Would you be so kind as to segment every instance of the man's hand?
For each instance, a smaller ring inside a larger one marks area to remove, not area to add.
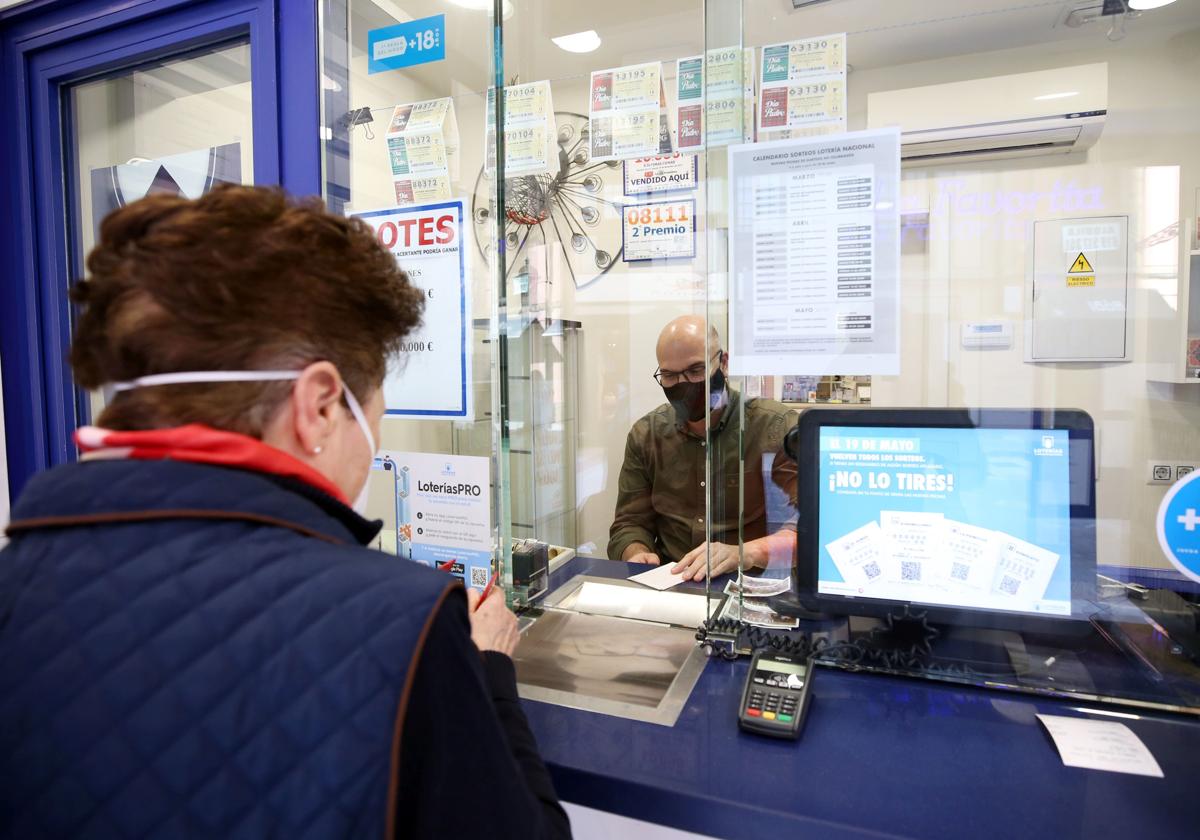
[[[710,573],[714,577],[737,570],[739,561],[738,546],[719,543],[704,543],[686,554],[672,569],[672,574],[681,574],[684,581],[691,580],[701,581]],[[750,569],[760,565],[758,555],[751,543],[745,543],[745,568]],[[708,564],[707,550],[711,546],[711,569],[707,568]]]
[[[658,566],[661,564],[661,558],[648,547],[641,543],[632,543],[622,552],[622,559],[624,562]]]
[[[488,598],[480,603],[481,593],[471,587],[466,590],[471,631],[471,637],[480,651],[495,651],[511,657],[519,640],[518,626],[516,616],[507,608],[503,591],[498,587],[494,587]]]

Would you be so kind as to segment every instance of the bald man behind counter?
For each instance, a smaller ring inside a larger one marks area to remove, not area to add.
[[[728,354],[721,350],[718,334],[698,316],[684,316],[671,321],[661,332],[656,348],[658,369],[654,374],[669,401],[637,421],[630,431],[618,484],[618,498],[608,546],[609,559],[648,564],[675,563],[674,571],[687,579],[702,580],[709,571],[705,538],[706,496],[711,499],[712,531],[711,572],[714,576],[737,569],[739,483],[744,483],[745,568],[760,568],[793,562],[796,537],[793,520],[771,532],[767,520],[768,494],[763,477],[765,462],[772,481],[785,495],[793,511],[796,499],[796,465],[783,451],[783,438],[796,421],[796,414],[774,400],[745,399],[745,438],[744,479],[738,466],[739,394],[727,384]],[[712,488],[706,487],[705,457],[712,446]],[[709,383],[710,400],[705,403],[705,380]]]

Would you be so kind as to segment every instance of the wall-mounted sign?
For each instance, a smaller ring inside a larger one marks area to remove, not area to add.
[[[766,46],[762,50],[758,127],[760,132],[790,131],[795,135],[822,134],[846,130],[846,34],[841,33]]]
[[[682,58],[677,61],[676,149],[683,151],[753,141],[754,63],[754,48],[742,49],[734,47],[709,50],[705,55]]]
[[[464,203],[461,199],[448,202],[354,213],[375,230],[379,242],[391,252],[416,286],[426,292],[422,327],[405,340],[401,348],[401,366],[386,377],[383,389],[388,416],[419,419],[468,417],[470,412],[471,358],[467,341],[470,312],[468,268],[463,239]]]
[[[691,259],[695,257],[695,202],[691,198],[677,201],[663,201],[625,206],[623,220],[623,261],[628,262],[668,259]]]
[[[556,121],[554,115],[550,81],[539,81],[504,88],[505,122],[505,178],[551,172],[557,173],[559,165]],[[486,125],[484,158],[488,173],[495,171],[495,100],[494,89],[489,89],[487,96]]]
[[[698,182],[698,164],[696,155],[674,153],[670,155],[624,161],[624,194],[628,196],[642,195],[663,192],[696,189]]]
[[[900,135],[897,128],[729,147],[730,364],[733,375],[899,374],[900,325],[899,236]]]
[[[1157,518],[1157,530],[1160,546],[1168,560],[1183,574],[1193,581],[1200,582],[1200,472],[1194,472],[1176,482],[1167,493],[1160,506]]]
[[[440,14],[368,31],[368,73],[373,74],[445,59],[445,16]]]
[[[450,197],[452,181],[457,177],[458,130],[453,101],[449,97],[398,106],[394,109],[387,132],[386,143],[394,185],[396,205],[401,206],[444,200]]]
[[[661,61],[591,72],[590,81],[589,115],[590,157],[594,161],[654,156],[671,151],[670,130],[663,87]]]

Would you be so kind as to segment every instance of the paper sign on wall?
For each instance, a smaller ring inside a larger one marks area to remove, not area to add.
[[[551,173],[557,173],[559,164],[556,121],[554,115],[550,81],[540,81],[505,87],[505,177]],[[488,173],[495,171],[495,89],[488,89],[484,159]]]
[[[470,313],[468,266],[464,245],[464,200],[417,206],[353,213],[373,228],[380,243],[391,252],[415,285],[426,293],[422,327],[405,340],[401,348],[401,366],[386,377],[383,389],[388,416],[426,419],[435,417],[458,418],[470,416],[471,357],[467,342]]]
[[[592,72],[590,80],[589,118],[590,154],[592,161],[645,157],[661,154],[669,154],[672,150],[665,95],[663,88],[661,61]]]
[[[846,34],[831,35],[766,46],[762,49],[758,127],[760,132],[790,131],[792,136],[806,136],[844,131],[846,127]]]
[[[485,588],[491,574],[492,544],[490,521],[490,458],[482,457],[391,451],[383,450],[377,456],[392,476],[395,502],[396,554],[402,558],[434,567],[445,567],[448,572],[463,579],[468,586]]]
[[[695,257],[695,202],[691,199],[677,201],[665,201],[636,205],[628,205],[624,208],[623,231],[623,261],[628,262]]]
[[[390,119],[386,141],[397,207],[448,199],[451,193],[451,183],[457,178],[459,139],[453,99],[446,98],[396,106]]]
[[[899,371],[899,213],[900,137],[898,128],[729,147],[731,373],[735,375],[825,375],[834,373],[896,375]]]
[[[368,50],[368,75],[444,59],[446,39],[445,32],[445,15],[441,14],[367,31]]]
[[[697,149],[703,147],[704,137],[703,130],[705,105],[704,96],[704,58],[700,56],[678,59],[677,69],[676,145],[679,150]]]
[[[676,146],[681,151],[707,146],[712,147],[753,140],[754,66],[754,48],[736,48],[710,49],[705,55],[678,59],[677,68]]]
[[[696,155],[683,155],[677,153],[670,155],[624,161],[624,193],[628,196],[683,190],[691,190],[697,187],[698,162]]]

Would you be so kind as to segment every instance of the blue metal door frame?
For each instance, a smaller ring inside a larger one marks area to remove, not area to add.
[[[280,184],[293,194],[319,194],[321,181],[317,3],[279,0],[208,0],[190,3],[179,0],[83,0],[79,2],[33,3],[0,13],[0,110],[11,129],[0,134],[0,211],[7,224],[0,226],[0,340],[10,492],[14,500],[33,473],[76,457],[70,430],[75,416],[75,394],[66,360],[70,337],[69,266],[64,157],[70,126],[64,124],[60,96],[67,85],[240,36],[250,37],[254,182]]]

